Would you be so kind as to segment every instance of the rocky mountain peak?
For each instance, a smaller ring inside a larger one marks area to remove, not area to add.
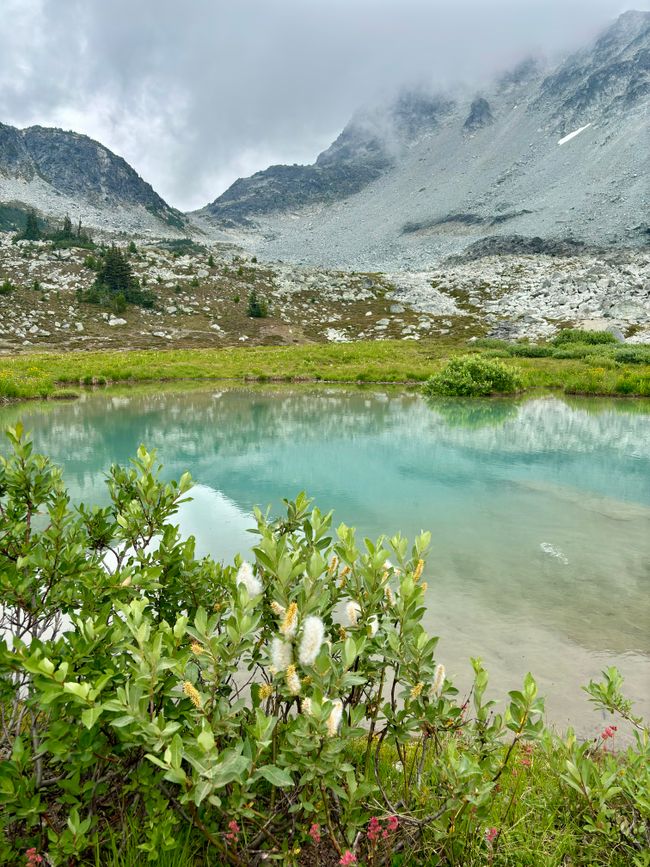
[[[644,111],[650,89],[649,13],[629,13],[621,17],[592,44],[572,55],[551,72],[530,58],[468,98],[459,87],[453,97],[406,91],[388,105],[359,112],[329,149],[310,167],[277,167],[240,181],[200,214],[220,226],[231,217],[235,226],[244,207],[252,250],[266,257],[370,269],[382,265],[393,270],[423,266],[483,240],[515,239],[524,251],[531,238],[537,252],[559,249],[567,241],[594,246],[647,244],[647,230],[642,217],[647,206],[647,122]],[[489,125],[490,135],[471,134]]]
[[[463,128],[466,132],[471,133],[491,124],[494,123],[494,119],[489,102],[483,97],[476,96],[472,102],[469,113],[465,121]]]
[[[22,130],[0,123],[0,201],[15,202],[58,217],[69,211],[84,217],[106,208],[139,209],[166,226],[176,229],[182,228],[187,221],[182,214],[167,204],[137,173],[127,162],[100,143],[85,135],[56,128],[33,126]],[[87,223],[93,225],[93,216]]]
[[[626,112],[643,105],[650,91],[650,12],[629,11],[620,16],[598,39],[594,45],[571,56],[552,74],[546,77],[542,83],[540,94],[533,107],[549,109],[560,129],[568,130],[572,127],[590,122],[597,117],[609,117]]]

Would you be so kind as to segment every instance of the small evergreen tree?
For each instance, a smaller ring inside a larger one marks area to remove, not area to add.
[[[248,299],[248,316],[254,318],[265,318],[268,314],[268,309],[265,300],[259,297],[255,289],[250,292]]]
[[[111,293],[123,293],[126,299],[129,293],[134,287],[134,280],[130,264],[126,256],[114,245],[108,249],[98,270],[96,284]]]
[[[42,236],[38,225],[38,221],[34,210],[30,209],[27,214],[25,228],[20,239],[29,240],[38,240]]]
[[[63,238],[67,239],[73,236],[71,219],[67,213],[64,219],[61,234]]]
[[[92,287],[79,295],[80,300],[89,303],[99,303],[108,305],[114,312],[122,312],[128,303],[139,305],[146,308],[153,308],[155,300],[154,293],[147,289],[142,288],[138,280],[133,274],[127,255],[114,245],[105,250],[101,259],[93,259],[93,264],[97,272],[97,276]]]

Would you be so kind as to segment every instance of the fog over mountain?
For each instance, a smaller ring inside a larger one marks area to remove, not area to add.
[[[228,5],[196,0],[182,8],[171,0],[142,0],[135,5],[122,0],[93,4],[77,0],[4,0],[0,20],[0,121],[19,128],[35,125],[55,126],[89,135],[120,155],[171,205],[190,210],[214,199],[235,180],[274,164],[311,163],[338,135],[359,106],[391,101],[402,87],[438,90],[458,81],[472,90],[531,55],[544,57],[550,64],[590,41],[619,14],[629,8],[648,10],[650,2],[613,0],[301,0],[256,0]]]

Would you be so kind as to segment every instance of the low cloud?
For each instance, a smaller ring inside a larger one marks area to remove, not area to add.
[[[532,53],[554,59],[586,42],[630,5],[612,0],[241,0],[229,3],[189,0],[181,7],[175,0],[112,0],[107,4],[78,0],[4,0],[0,28],[0,121],[17,125],[54,125],[91,135],[127,159],[166,200],[184,210],[199,207],[215,198],[235,179],[278,162],[309,162],[333,140],[358,106],[384,98],[402,84],[423,84],[437,89],[459,81],[477,88]],[[650,8],[647,2],[637,2],[633,8]]]

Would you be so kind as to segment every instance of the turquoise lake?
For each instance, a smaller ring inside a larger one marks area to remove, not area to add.
[[[650,402],[619,400],[560,399],[549,395],[522,401],[452,401],[428,404],[418,395],[381,388],[269,387],[109,391],[86,395],[74,403],[34,403],[0,409],[2,427],[21,419],[34,438],[36,448],[61,465],[74,501],[105,502],[103,473],[112,462],[127,462],[140,443],[157,448],[168,478],[189,470],[197,484],[178,518],[183,533],[197,536],[198,551],[227,561],[251,546],[252,507],[270,505],[277,514],[283,499],[305,489],[322,510],[335,509],[334,521],[356,525],[360,536],[432,531],[432,547],[425,574],[429,589],[428,629],[440,636],[439,657],[462,690],[470,683],[469,656],[481,656],[488,668],[495,697],[517,687],[525,673],[532,670],[547,698],[548,719],[562,728],[570,723],[586,735],[603,727],[579,687],[608,665],[617,664],[627,679],[627,692],[644,714],[650,711]]]

